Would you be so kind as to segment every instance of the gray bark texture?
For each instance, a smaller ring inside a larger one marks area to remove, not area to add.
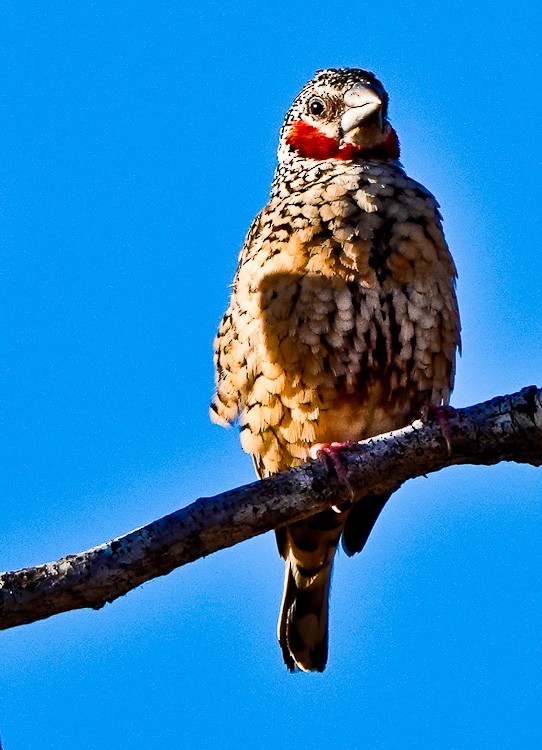
[[[315,460],[288,471],[212,497],[202,498],[179,510],[110,542],[56,561],[0,575],[0,630],[43,619],[62,612],[80,608],[100,608],[150,579],[167,574],[177,567],[270,530],[302,519],[341,502],[362,502],[366,495],[399,488],[406,480],[460,464],[491,465],[505,460],[542,466],[542,389],[532,386],[512,395],[504,396],[457,411],[449,420],[449,430],[443,429],[436,421],[416,422],[405,428],[367,440],[341,454],[347,480],[339,479],[330,462]]]

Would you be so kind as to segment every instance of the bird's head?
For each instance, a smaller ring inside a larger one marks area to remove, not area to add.
[[[359,69],[325,69],[317,72],[314,78],[307,83],[296,98],[287,114],[281,133],[279,149],[279,161],[283,162],[296,157],[319,160],[369,160],[393,161],[399,159],[399,144],[397,136],[387,119],[388,96],[382,84],[371,72]]]

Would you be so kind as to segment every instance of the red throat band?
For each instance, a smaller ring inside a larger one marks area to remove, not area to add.
[[[385,141],[373,147],[364,147],[347,144],[340,146],[338,141],[325,135],[314,126],[300,119],[293,124],[285,141],[296,150],[302,157],[320,160],[332,159],[345,160],[354,160],[358,158],[390,161],[398,159],[400,153],[398,137],[392,128]]]

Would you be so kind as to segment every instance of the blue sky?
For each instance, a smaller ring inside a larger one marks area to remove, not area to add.
[[[250,460],[239,448],[237,434],[209,424],[206,410],[212,389],[211,345],[247,226],[267,199],[281,119],[297,91],[318,67],[364,66],[377,72],[390,93],[390,116],[401,138],[404,166],[438,196],[458,270],[464,349],[452,402],[461,406],[542,381],[541,149],[539,7],[535,2],[497,3],[355,3],[141,2],[8,3],[0,10],[0,291],[2,299],[0,381],[1,501],[0,568],[12,570],[94,546],[192,501],[254,479]],[[490,468],[459,467],[408,484],[389,503],[362,557],[337,560],[332,597],[330,665],[324,675],[290,675],[284,670],[274,636],[283,574],[272,535],[252,540],[149,583],[100,612],[80,611],[3,633],[1,638],[0,731],[5,750],[120,748],[314,748],[539,747],[540,729],[542,591],[542,474],[529,466],[502,465]]]

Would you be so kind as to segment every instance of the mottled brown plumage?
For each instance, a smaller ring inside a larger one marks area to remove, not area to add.
[[[258,476],[263,477],[305,462],[312,444],[362,439],[407,425],[430,406],[449,403],[460,330],[455,290],[455,268],[443,235],[437,201],[423,186],[406,176],[399,162],[398,140],[387,118],[387,94],[373,74],[357,69],[322,70],[304,87],[287,114],[280,138],[279,161],[269,202],[254,220],[242,249],[230,303],[215,341],[217,388],[210,415],[223,425],[239,420],[243,449],[252,455]],[[322,671],[327,661],[328,597],[333,556],[342,533],[345,548],[350,555],[362,548],[387,497],[375,497],[340,513],[332,509],[277,532],[279,551],[286,561],[286,582],[278,634],[288,668]]]

